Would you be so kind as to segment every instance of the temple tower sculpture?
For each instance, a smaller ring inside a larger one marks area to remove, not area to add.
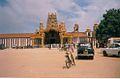
[[[77,37],[72,39],[75,40],[77,40],[73,42],[75,43],[79,43],[80,39],[79,41],[79,25],[76,23],[75,23],[73,28],[73,32],[78,32],[76,33]]]
[[[63,44],[63,39],[66,32],[66,28],[64,27],[66,27],[64,22],[61,22],[59,25],[59,35],[61,40],[61,44]]]
[[[52,30],[56,30],[57,32],[58,28],[57,30],[58,26],[56,13],[48,13],[47,26],[46,31],[48,31],[52,29]]]
[[[86,32],[87,38],[87,42],[92,42],[93,33],[90,28],[89,26],[88,26],[85,32]]]
[[[95,47],[98,47],[99,45],[98,41],[96,39],[96,32],[98,28],[98,24],[94,24],[93,28],[93,32],[94,44]]]
[[[98,24],[94,24],[93,29],[93,31],[96,31],[97,27],[98,29]]]
[[[79,26],[80,25],[76,24],[74,26],[74,32],[79,32]]]
[[[41,40],[41,46],[44,47],[44,26],[42,21],[40,21],[40,25],[39,29]]]
[[[60,43],[59,29],[59,26],[58,25],[56,13],[48,13],[47,26],[45,30],[45,44],[56,44]]]

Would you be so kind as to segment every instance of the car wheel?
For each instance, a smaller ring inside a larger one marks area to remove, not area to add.
[[[107,51],[103,51],[103,56],[108,56],[106,52]]]
[[[90,59],[93,60],[94,58],[94,56],[90,56]]]
[[[118,57],[120,57],[120,50],[118,53]]]

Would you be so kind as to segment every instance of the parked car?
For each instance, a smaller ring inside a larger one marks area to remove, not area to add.
[[[120,58],[120,45],[118,44],[111,44],[109,47],[101,49],[101,51],[103,54],[103,56],[114,56],[112,55],[119,56]]]
[[[77,56],[78,60],[80,58],[87,58],[94,59],[94,49],[92,48],[92,44],[90,43],[79,43],[77,47]]]

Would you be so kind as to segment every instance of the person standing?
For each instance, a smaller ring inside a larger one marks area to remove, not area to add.
[[[49,44],[49,49],[51,49],[51,44]]]

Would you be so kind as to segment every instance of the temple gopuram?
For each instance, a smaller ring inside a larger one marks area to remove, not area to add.
[[[88,27],[85,32],[79,32],[79,26],[78,24],[74,24],[73,29],[73,31],[71,32],[67,32],[67,30],[66,26],[64,22],[59,22],[57,21],[57,17],[56,13],[48,13],[48,17],[46,27],[45,27],[43,22],[41,21],[40,20],[40,25],[38,29],[36,29],[35,33],[21,33],[5,34],[0,34],[0,44],[4,45],[6,48],[21,47],[29,46],[36,47],[45,47],[49,44],[62,44],[60,45],[67,44],[76,44],[82,42],[89,42],[93,43],[94,46],[96,44],[95,33],[96,27],[99,25],[95,24],[94,23],[94,27],[93,31]]]

